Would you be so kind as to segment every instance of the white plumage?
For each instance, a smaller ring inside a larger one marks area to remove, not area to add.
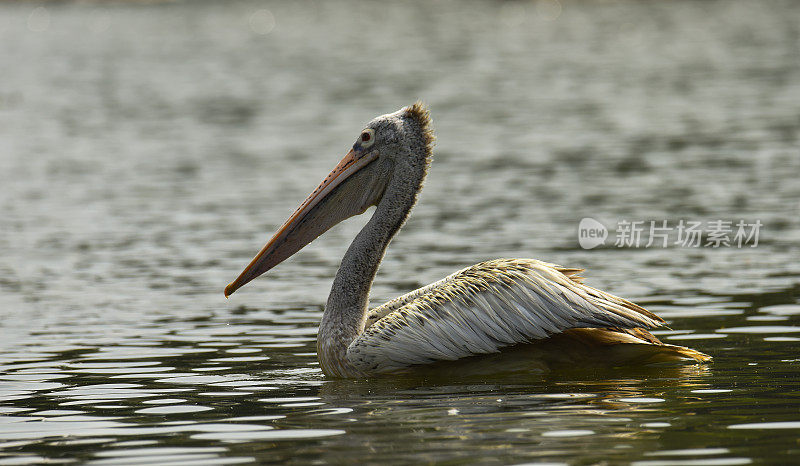
[[[578,271],[531,259],[499,259],[474,265],[453,274],[444,279],[395,299],[368,313],[366,329],[348,346],[347,357],[360,372],[391,372],[411,365],[426,364],[440,360],[454,360],[473,355],[499,352],[502,348],[516,344],[533,342],[571,328],[653,328],[664,323],[658,317],[623,299],[587,286],[566,274]]]

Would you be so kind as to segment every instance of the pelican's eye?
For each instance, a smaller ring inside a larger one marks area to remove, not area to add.
[[[372,129],[366,129],[362,131],[359,137],[359,145],[364,149],[368,148],[374,144],[375,140],[375,131]]]

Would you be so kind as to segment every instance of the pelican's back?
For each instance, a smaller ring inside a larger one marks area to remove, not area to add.
[[[570,269],[531,259],[500,259],[480,263],[460,271],[442,280],[386,303],[369,314],[365,331],[348,347],[347,354],[350,362],[365,373],[391,372],[411,365],[424,364],[442,360],[454,360],[474,355],[495,353],[506,347],[539,341],[572,329],[636,329],[652,328],[662,325],[663,321],[655,315],[628,301],[585,285],[577,274],[581,269]],[[583,335],[584,344],[594,339],[594,344],[634,343],[640,345],[664,345],[645,331],[649,338],[637,338],[633,334],[610,330],[609,335],[620,335],[614,339],[599,332]]]

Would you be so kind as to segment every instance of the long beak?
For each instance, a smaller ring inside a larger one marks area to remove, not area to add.
[[[236,279],[225,287],[225,297],[229,296],[239,288],[272,268],[301,249],[320,235],[339,222],[354,215],[362,213],[371,205],[375,204],[382,193],[382,189],[374,181],[374,176],[369,175],[357,176],[361,171],[377,158],[377,153],[367,154],[359,158],[351,149],[338,164],[280,228]],[[360,178],[361,183],[355,182],[347,183]]]

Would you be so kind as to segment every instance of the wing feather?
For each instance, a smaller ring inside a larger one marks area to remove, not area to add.
[[[366,330],[348,347],[348,360],[364,372],[386,372],[417,364],[424,364],[439,360],[453,360],[473,355],[497,352],[504,347],[520,343],[528,343],[573,328],[653,328],[664,323],[660,318],[633,303],[583,284],[578,269],[569,269],[530,259],[499,259],[474,265],[437,282],[392,300],[369,313]]]

